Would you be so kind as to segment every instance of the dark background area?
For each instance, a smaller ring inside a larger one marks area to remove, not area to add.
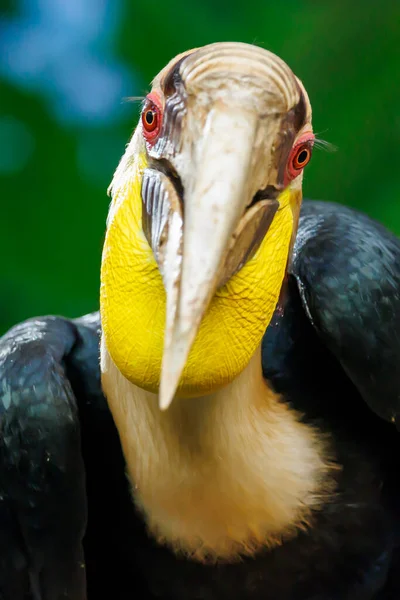
[[[244,41],[260,45],[280,55],[303,81],[313,104],[314,128],[318,136],[337,146],[337,152],[316,151],[306,173],[304,191],[307,197],[337,201],[363,210],[400,235],[400,186],[398,172],[400,132],[400,4],[397,0],[354,2],[343,1],[201,0],[163,2],[135,0],[0,0],[0,178],[1,200],[0,244],[0,333],[16,322],[34,315],[53,313],[75,316],[98,308],[99,270],[108,201],[106,189],[137,120],[138,106],[123,101],[124,97],[145,94],[154,75],[178,52],[215,41]]]

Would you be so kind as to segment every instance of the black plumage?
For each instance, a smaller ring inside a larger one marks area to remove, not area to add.
[[[0,340],[0,599],[85,599],[85,574],[88,582],[88,598],[162,598],[166,600],[266,599],[299,600],[393,600],[400,597],[399,464],[399,438],[394,424],[400,412],[400,377],[397,370],[400,354],[400,241],[383,227],[350,209],[325,203],[304,202],[284,303],[278,307],[263,340],[263,370],[266,377],[283,398],[333,437],[338,462],[344,467],[337,471],[338,491],[313,521],[312,527],[274,549],[236,564],[204,565],[176,558],[167,548],[159,547],[147,536],[143,522],[133,508],[117,432],[101,391],[98,357],[99,317],[97,313],[74,321],[53,317],[31,320],[14,328]],[[82,539],[87,570],[83,565]]]

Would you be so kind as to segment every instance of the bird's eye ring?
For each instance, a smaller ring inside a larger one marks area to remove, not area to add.
[[[314,136],[312,133],[308,133],[300,137],[300,138],[293,147],[289,156],[285,178],[285,186],[287,184],[301,173],[303,169],[311,159],[314,140]]]
[[[152,93],[147,96],[144,104],[141,117],[144,137],[149,144],[153,145],[157,139],[161,129],[162,113],[161,103],[158,94]]]

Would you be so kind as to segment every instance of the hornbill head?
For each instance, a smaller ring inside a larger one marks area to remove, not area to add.
[[[259,345],[277,304],[298,222],[303,171],[311,156],[314,137],[311,124],[311,108],[305,89],[286,64],[275,55],[261,48],[241,43],[216,43],[180,55],[171,61],[154,80],[151,92],[144,101],[141,118],[111,184],[112,198],[102,262],[101,313],[104,339],[112,359],[126,378],[138,386],[159,394],[160,406],[165,409],[174,397],[195,397],[213,392],[234,379],[244,368]]]

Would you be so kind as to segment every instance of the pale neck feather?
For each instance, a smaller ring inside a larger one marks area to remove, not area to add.
[[[279,543],[284,536],[293,534],[308,523],[313,510],[317,510],[334,487],[329,472],[331,467],[321,433],[300,422],[298,414],[287,406],[267,385],[262,376],[260,348],[244,371],[230,384],[216,393],[199,398],[175,400],[166,412],[160,412],[156,395],[138,388],[123,377],[109,356],[103,339],[101,361],[103,386],[119,433],[136,504],[142,510],[150,531],[158,540],[198,560],[234,560],[241,555],[252,554],[261,547]]]

